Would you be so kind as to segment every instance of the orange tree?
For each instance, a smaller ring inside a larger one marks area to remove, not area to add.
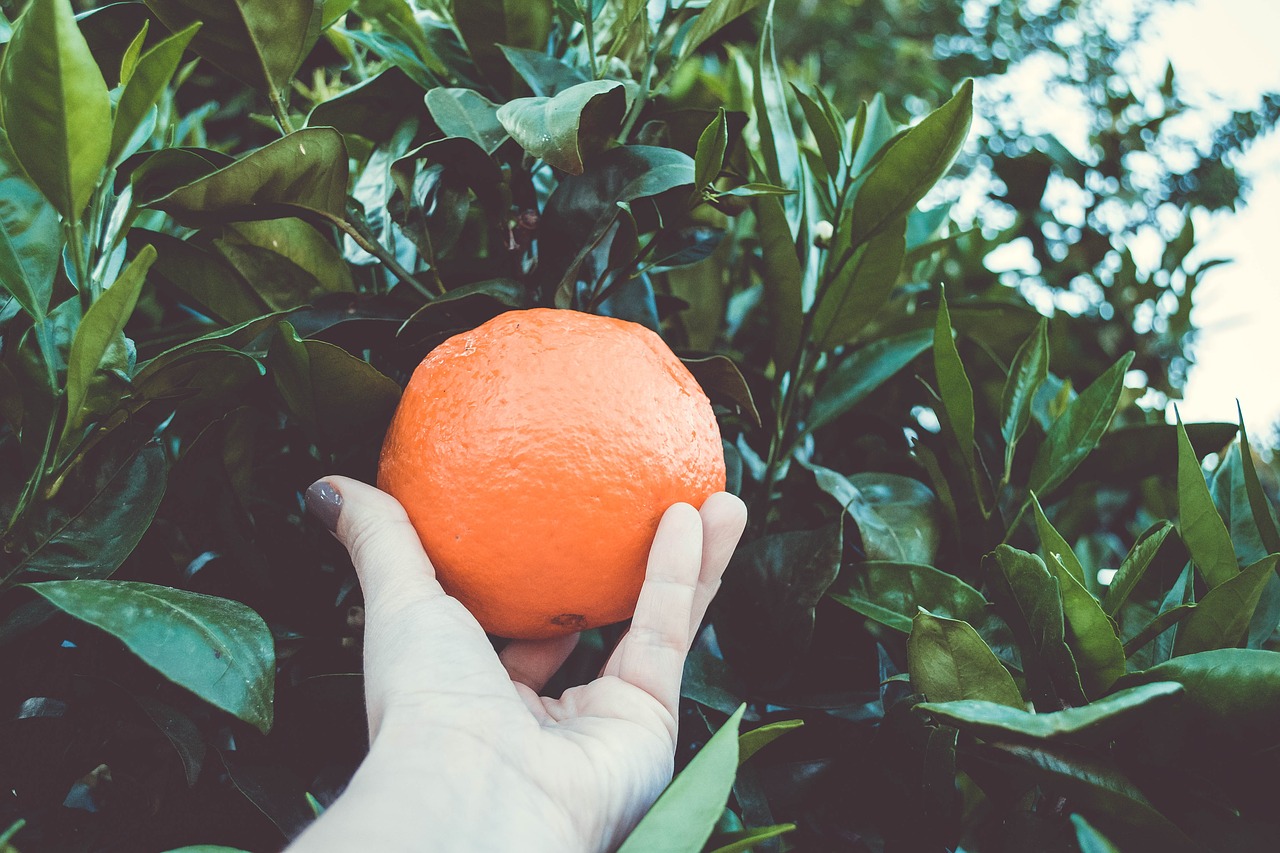
[[[972,83],[958,83],[937,109],[904,126],[880,98],[861,104],[817,86],[812,63],[779,64],[773,7],[746,0],[664,3],[635,0],[279,0],[150,0],[75,10],[68,0],[7,3],[0,89],[0,683],[0,845],[9,850],[158,850],[213,843],[256,849],[280,846],[338,794],[365,748],[359,673],[362,608],[346,555],[302,512],[300,490],[324,472],[372,479],[381,437],[408,373],[440,341],[514,307],[570,308],[628,319],[662,332],[718,406],[729,484],[752,508],[751,527],[688,663],[679,775],[624,850],[1270,849],[1280,742],[1279,528],[1246,435],[1229,424],[1172,425],[1136,404],[1144,389],[1120,337],[1064,316],[1041,318],[1019,292],[981,272],[982,246],[927,195],[964,149],[972,117]],[[1184,269],[1186,231],[1141,287],[1185,295],[1197,271]],[[592,674],[620,628],[590,631],[561,676],[559,687]]]

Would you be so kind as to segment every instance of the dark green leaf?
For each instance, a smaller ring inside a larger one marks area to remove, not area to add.
[[[798,145],[787,106],[785,78],[778,65],[774,39],[774,16],[775,0],[770,0],[761,31],[753,91],[760,149],[768,182],[778,186],[800,190],[804,187],[803,172]],[[800,229],[804,203],[800,195],[786,197],[783,205],[788,234],[794,239]]]
[[[1104,610],[1111,616],[1116,616],[1149,566],[1173,528],[1171,522],[1163,521],[1157,523],[1140,535],[1114,575],[1103,601]]]
[[[423,67],[439,75],[448,75],[448,70],[436,53],[426,36],[422,26],[415,17],[413,5],[405,0],[356,0],[353,7],[361,17],[376,24],[381,33],[392,37],[409,47]]]
[[[540,50],[532,50],[504,45],[498,45],[512,67],[525,81],[536,96],[551,97],[563,90],[588,80],[578,69]]]
[[[166,234],[137,229],[133,232],[156,248],[158,257],[150,272],[159,289],[170,288],[183,302],[194,307],[203,314],[225,324],[243,323],[270,313],[271,309],[250,282],[246,281],[218,252],[208,251],[189,240],[181,240]],[[274,283],[270,280],[262,280],[257,283],[265,287]]]
[[[762,279],[765,299],[769,307],[774,330],[773,347],[774,363],[780,371],[789,369],[799,347],[803,321],[802,283],[804,275],[797,252],[796,244],[788,225],[782,201],[776,196],[762,196],[756,198],[753,205],[757,220],[763,261]]]
[[[696,51],[698,47],[729,23],[750,11],[760,4],[761,0],[711,0],[696,18],[681,44],[678,62],[682,62]]]
[[[1046,562],[1051,571],[1057,576],[1065,619],[1067,641],[1077,665],[1081,683],[1087,696],[1092,698],[1104,694],[1125,671],[1125,654],[1114,625],[1097,600],[1063,563],[1057,552],[1050,554]]]
[[[932,562],[939,540],[937,497],[923,484],[901,475],[874,473],[863,473],[847,477],[821,466],[809,465],[819,487],[833,497],[857,524],[867,559],[927,565]]]
[[[136,655],[175,684],[184,687],[206,701],[267,732],[272,725],[275,655],[271,633],[258,614],[238,602],[146,583],[102,580],[71,580],[34,583],[26,585],[64,611],[117,637]]]
[[[456,25],[468,51],[485,78],[500,94],[507,96],[514,92],[519,79],[514,77],[501,49],[502,45],[540,51],[545,48],[553,19],[552,0],[469,0],[452,4]]]
[[[1185,703],[1196,715],[1191,730],[1202,736],[1248,743],[1251,752],[1280,745],[1280,716],[1274,712],[1280,705],[1280,652],[1248,649],[1221,649],[1176,657],[1144,671],[1126,676],[1118,686],[1125,687],[1159,681],[1177,681],[1186,689]]]
[[[449,88],[435,88],[426,93],[426,104],[434,120],[446,136],[469,138],[491,155],[507,138],[507,132],[497,117],[498,107],[479,93],[469,89]]]
[[[760,750],[787,732],[803,726],[803,720],[792,720],[780,721],[764,725],[743,733],[739,737],[739,765],[744,763]]]
[[[1280,554],[1265,557],[1207,592],[1180,626],[1175,640],[1173,655],[1178,656],[1235,646],[1244,638],[1265,586],[1275,574],[1275,569]]]
[[[0,294],[7,290],[33,319],[41,320],[47,311],[62,247],[62,233],[57,214],[44,197],[26,178],[11,149],[4,131],[0,129],[0,195],[6,202],[0,209]]]
[[[815,608],[839,573],[843,539],[842,527],[839,522],[814,530],[770,534],[738,547],[725,574],[724,588],[716,600],[715,628],[724,654],[742,676],[765,689],[784,685],[794,665],[811,646],[815,622]]]
[[[722,845],[715,848],[711,853],[744,853],[753,849],[762,842],[782,835],[794,830],[797,825],[788,823],[754,829],[744,830],[719,837],[715,840]]]
[[[348,178],[347,153],[341,134],[331,128],[305,128],[273,142],[225,167],[156,198],[145,201],[145,206],[165,211],[182,224],[199,225],[211,220],[276,218],[290,213],[286,206],[294,205],[336,217],[344,217]]]
[[[1001,400],[1001,434],[1005,442],[1005,475],[1007,479],[1012,469],[1014,454],[1017,443],[1029,425],[1031,417],[1031,400],[1047,376],[1049,359],[1049,348],[1046,318],[1042,317],[1033,336],[1027,339],[1016,353],[1005,383]]]
[[[1066,642],[1065,620],[1058,582],[1038,556],[1002,544],[984,559],[984,566],[997,594],[996,600],[1022,648],[1024,666],[1032,696],[1037,708],[1060,708],[1064,702],[1074,705],[1084,703],[1085,698],[1074,658]]]
[[[711,185],[719,175],[722,168],[725,154],[728,144],[728,128],[725,109],[721,107],[717,112],[716,116],[699,137],[695,155],[695,192],[700,191]]]
[[[117,279],[90,308],[80,323],[69,353],[66,382],[67,414],[62,441],[77,437],[93,413],[89,405],[91,388],[99,372],[110,366],[109,357],[113,350],[123,349],[123,329],[133,311],[148,272],[157,255],[152,246],[145,246]],[[127,368],[127,364],[118,364],[115,369]]]
[[[1046,564],[1052,556],[1057,556],[1063,565],[1081,587],[1086,584],[1086,580],[1083,567],[1071,547],[1047,519],[1036,496],[1033,492],[1028,496],[1034,512],[1037,530]]]
[[[317,341],[300,339],[288,323],[281,323],[281,331],[268,354],[268,363],[273,371],[277,385],[290,410],[321,441],[329,446],[336,446],[359,435],[374,433],[384,428],[400,397],[400,387],[366,362],[333,345]]]
[[[147,5],[171,32],[178,33],[197,22],[204,24],[191,45],[192,49],[235,78],[259,90],[277,92],[285,89],[319,38],[324,13],[322,0],[225,0],[213,3],[202,0],[146,0]]]
[[[1178,423],[1178,491],[1179,533],[1191,554],[1193,561],[1211,587],[1215,587],[1237,575],[1239,571],[1232,542],[1226,527],[1214,504],[1198,460],[1179,418]]]
[[[676,777],[618,849],[618,853],[697,853],[702,850],[724,808],[732,787],[738,763],[739,751],[737,735],[745,704],[736,711]]]
[[[625,110],[624,88],[618,82],[601,80],[582,83],[564,90],[552,97],[520,98],[502,105],[497,111],[497,118],[510,136],[532,156],[542,159],[554,167],[573,175],[582,175],[585,161],[602,150],[621,124]]]
[[[858,191],[852,214],[852,241],[855,245],[865,241],[905,216],[950,168],[968,133],[972,118],[973,82],[967,79],[960,87],[956,95],[908,131],[889,148]]]
[[[842,123],[837,123],[833,118],[815,98],[808,95],[793,83],[792,87],[801,105],[808,126],[815,139],[825,170],[833,182],[838,179],[844,156],[844,150],[840,138],[843,131]],[[818,89],[818,96],[825,98]]]
[[[934,365],[945,423],[956,443],[965,468],[976,483],[975,443],[975,408],[972,388],[954,340],[945,291],[940,289],[933,345]]]
[[[1167,609],[1163,609],[1135,634],[1125,642],[1124,650],[1127,658],[1132,657],[1144,647],[1173,626],[1178,625],[1194,611],[1196,604],[1180,604]]]
[[[1082,816],[1074,813],[1071,818],[1076,834],[1076,842],[1080,845],[1081,853],[1121,853],[1119,849],[1097,830]]]
[[[64,578],[106,578],[131,554],[150,524],[164,494],[168,472],[164,452],[157,444],[121,447],[109,438],[87,459],[79,463],[54,500],[37,508],[31,543],[12,571],[23,571]]]
[[[1046,713],[1032,713],[1010,705],[976,700],[920,703],[915,708],[965,732],[992,741],[1091,740],[1105,742],[1124,729],[1161,714],[1166,704],[1183,695],[1182,685],[1169,681],[1162,681],[1124,689],[1084,706]]]
[[[134,698],[157,727],[170,741],[182,761],[188,786],[194,787],[201,771],[206,752],[206,745],[199,730],[190,718],[168,705],[150,696],[135,696]]]
[[[1117,427],[1102,437],[1097,447],[1079,466],[1073,478],[1078,482],[1093,481],[1129,485],[1145,477],[1164,474],[1168,469],[1170,459],[1176,458],[1178,440],[1176,424],[1159,423]],[[1198,457],[1202,458],[1209,453],[1219,451],[1229,443],[1238,431],[1236,425],[1227,423],[1194,423],[1185,426]]]
[[[825,275],[827,280],[819,299],[813,324],[813,339],[821,349],[825,350],[850,342],[878,313],[890,296],[901,272],[905,249],[905,218],[878,233]]]
[[[981,700],[981,704],[996,704],[1022,710],[1024,701],[1009,672],[968,622],[938,617],[922,610],[915,615],[907,644],[907,660],[913,690],[926,696],[931,703],[950,703],[962,700]]]
[[[681,684],[681,696],[728,715],[733,713],[742,702],[746,692],[746,688],[727,665],[716,646],[714,628],[709,628],[699,633],[686,659]],[[754,715],[747,715],[750,719],[755,719]]]
[[[428,117],[420,86],[396,66],[392,66],[316,105],[311,111],[305,124],[310,127],[331,126],[345,134],[356,134],[379,143],[388,143],[407,117],[419,112],[423,121]],[[411,112],[407,109],[410,105],[415,109]]]
[[[1240,453],[1244,484],[1252,517],[1265,551],[1269,553],[1280,553],[1280,525],[1259,480],[1242,413],[1238,405],[1238,410],[1240,417]]]
[[[235,223],[224,228],[220,236],[211,241],[212,247],[243,276],[269,310],[281,310],[298,307],[323,294],[354,291],[354,286],[349,268],[332,242],[311,225],[298,218],[278,219]]]
[[[139,56],[117,103],[108,161],[114,163],[121,157],[134,133],[141,125],[146,115],[157,102],[172,78],[187,47],[200,28],[198,21],[161,42]]]
[[[1133,353],[1126,353],[1100,377],[1088,386],[1052,424],[1044,442],[1037,452],[1030,476],[1029,487],[1039,495],[1046,496],[1066,479],[1093,449],[1104,434],[1119,403],[1126,371],[1133,358]]]
[[[735,362],[727,356],[716,354],[699,358],[681,358],[683,363],[713,401],[720,397],[728,399],[738,408],[739,412],[758,427],[762,424],[753,399],[750,388]]]
[[[785,196],[795,194],[796,190],[789,189],[759,182],[749,182],[715,194],[717,200],[724,197],[748,198],[761,195]]]
[[[813,432],[830,423],[851,409],[931,346],[933,339],[931,330],[923,329],[891,337],[880,338],[844,357],[829,374],[817,390],[806,429]]]
[[[0,121],[5,129],[13,153],[27,175],[66,220],[79,220],[97,185],[107,161],[110,140],[111,108],[107,86],[75,19],[70,0],[39,0],[31,3],[15,25],[0,68]]]
[[[829,593],[832,599],[873,620],[905,634],[911,632],[913,619],[921,607],[932,613],[966,621],[972,624],[981,624],[987,616],[988,603],[980,592],[953,575],[930,566],[873,561],[856,563],[844,569]]]

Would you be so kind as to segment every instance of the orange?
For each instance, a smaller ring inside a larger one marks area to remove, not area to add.
[[[567,310],[533,309],[507,312],[436,347],[416,368],[390,425],[382,451],[377,485],[401,501],[446,591],[461,600],[489,633],[511,638],[546,638],[624,620],[632,615],[644,575],[648,551],[662,513],[675,502],[698,505],[726,485],[720,432],[708,399],[691,374],[655,333],[635,323]]]

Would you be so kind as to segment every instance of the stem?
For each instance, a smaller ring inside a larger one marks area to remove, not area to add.
[[[427,299],[434,299],[437,294],[433,293],[401,266],[391,253],[377,242],[367,238],[351,223],[340,217],[325,217],[357,244],[360,248],[379,259],[399,280],[413,288]],[[436,273],[434,279],[440,294],[444,294],[446,289]]]
[[[76,284],[80,297],[82,316],[88,312],[96,297],[89,272],[85,253],[83,225],[78,219],[63,223],[67,234],[67,241],[71,252],[73,265],[76,275]]]
[[[590,62],[593,80],[599,79],[600,75],[596,60],[596,53],[592,19],[590,7],[590,0],[589,0],[582,9],[586,43]]]
[[[287,135],[295,131],[287,114],[287,108],[282,99],[280,93],[273,86],[269,92],[269,98],[273,114],[283,135]]]

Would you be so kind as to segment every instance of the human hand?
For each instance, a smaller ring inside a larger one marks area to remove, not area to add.
[[[348,548],[365,594],[365,687],[371,750],[342,796],[295,842],[289,853],[362,850],[533,851],[601,851],[616,848],[654,802],[672,777],[681,679],[686,654],[746,523],[746,507],[727,492],[710,496],[699,511],[684,503],[666,511],[654,539],[634,618],[597,679],[552,699],[538,693],[574,649],[578,635],[546,640],[512,641],[496,655],[481,627],[461,603],[445,594],[407,516],[396,499],[370,486],[334,476],[309,488],[306,503]]]

